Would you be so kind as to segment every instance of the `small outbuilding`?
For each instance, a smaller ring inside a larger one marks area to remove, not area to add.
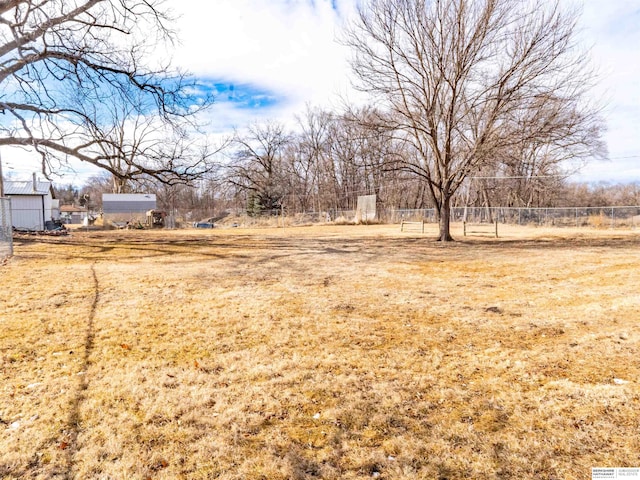
[[[126,222],[138,222],[143,225],[146,221],[147,211],[156,209],[156,194],[102,194],[102,208],[104,219],[113,223],[118,224]]]
[[[85,222],[88,217],[88,211],[86,207],[80,207],[73,205],[64,205],[60,207],[60,217],[63,223],[70,224],[81,224]]]
[[[38,181],[34,175],[33,181],[4,181],[4,195],[10,199],[12,216],[12,225],[14,228],[39,231],[45,230],[46,223],[52,220],[53,197],[52,194],[51,183],[47,181]]]

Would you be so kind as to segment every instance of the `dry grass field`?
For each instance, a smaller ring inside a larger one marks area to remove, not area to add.
[[[402,233],[397,226],[298,227],[288,229],[77,232],[66,238],[16,238],[15,256],[0,268],[0,478],[9,479],[448,479],[588,479],[596,466],[640,467],[640,234],[632,231],[503,229],[501,239],[463,237],[455,228],[456,243],[444,245],[430,240],[434,234]]]

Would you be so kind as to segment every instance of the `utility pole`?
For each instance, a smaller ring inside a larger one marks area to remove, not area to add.
[[[0,198],[4,197],[3,176],[2,167],[2,163],[1,154],[0,156]]]

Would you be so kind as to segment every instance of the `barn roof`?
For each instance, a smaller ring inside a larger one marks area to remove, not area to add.
[[[51,183],[47,181],[39,181],[35,182],[35,191],[34,188],[34,182],[30,180],[28,181],[4,181],[3,183],[5,195],[39,195],[44,196],[50,193]]]

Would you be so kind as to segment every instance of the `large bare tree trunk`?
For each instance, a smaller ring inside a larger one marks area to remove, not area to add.
[[[450,233],[451,213],[451,196],[445,196],[442,201],[440,207],[438,211],[438,215],[439,231],[438,241],[446,242],[453,241],[453,238]]]

